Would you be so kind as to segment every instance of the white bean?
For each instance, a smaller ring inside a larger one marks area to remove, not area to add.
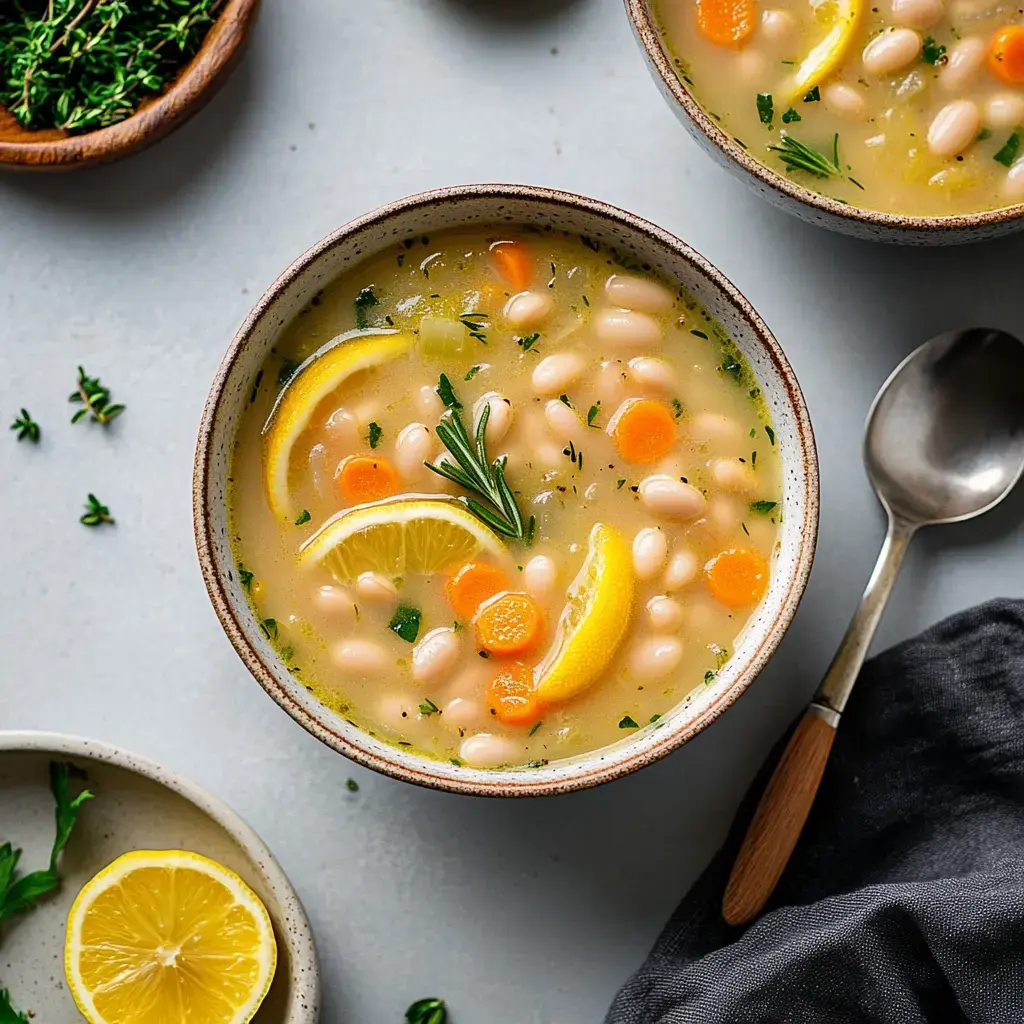
[[[338,408],[331,414],[326,423],[325,429],[333,449],[350,453],[360,442],[359,427],[356,417],[345,408]]]
[[[665,595],[659,595],[652,598],[647,602],[646,607],[649,620],[654,629],[661,633],[669,633],[678,631],[682,625],[684,618],[684,610],[678,601]]]
[[[635,348],[648,349],[660,346],[662,342],[662,328],[656,320],[644,313],[617,309],[606,309],[596,314],[592,322],[595,335],[599,344],[616,348]]]
[[[615,274],[609,277],[605,284],[605,294],[610,303],[618,308],[650,314],[664,314],[670,310],[674,302],[674,295],[661,284],[649,279],[632,276]]]
[[[741,462],[737,459],[717,459],[712,466],[712,477],[719,486],[729,490],[746,494],[751,494],[758,489],[758,479],[755,471],[747,464]]]
[[[550,316],[554,308],[554,299],[548,291],[526,291],[513,296],[509,299],[504,308],[504,316],[515,327],[526,329],[532,328],[540,325]]]
[[[691,437],[698,442],[719,441],[729,441],[737,439],[742,435],[742,428],[736,421],[718,413],[699,413],[693,417],[689,424],[689,432]]]
[[[630,673],[634,678],[649,680],[663,679],[677,668],[682,658],[683,650],[682,644],[675,636],[658,634],[641,640],[634,645],[628,654],[628,665]]]
[[[548,425],[559,441],[563,442],[576,438],[582,429],[582,424],[574,410],[558,399],[551,399],[545,405],[544,413]]]
[[[677,591],[691,584],[696,579],[700,569],[699,561],[695,553],[690,550],[682,550],[674,553],[668,563],[662,581],[664,588],[670,592]]]
[[[622,401],[626,394],[627,366],[622,360],[616,359],[602,361],[595,380],[594,389],[594,395],[606,408],[616,406]]]
[[[735,58],[735,67],[736,75],[747,84],[759,83],[763,80],[768,69],[768,60],[764,54],[748,46],[739,52]]]
[[[497,392],[490,392],[477,400],[473,407],[473,417],[474,427],[478,423],[485,405],[489,406],[488,420],[485,430],[485,440],[488,445],[497,445],[506,437],[513,421],[513,408],[510,400]]]
[[[770,9],[763,12],[761,19],[761,32],[766,41],[776,49],[784,48],[793,45],[796,41],[798,26],[795,17],[788,11],[777,9]]]
[[[663,570],[668,557],[668,541],[664,531],[656,527],[645,527],[638,532],[634,538],[632,548],[634,570],[639,580],[649,580]]]
[[[349,677],[358,678],[366,678],[382,676],[394,667],[385,649],[374,642],[357,638],[349,638],[334,644],[330,649],[331,658],[336,667]]]
[[[1000,93],[990,97],[985,103],[984,121],[987,126],[998,129],[1008,129],[1016,127],[1024,122],[1024,96],[1014,93]]]
[[[910,28],[889,28],[870,40],[862,53],[862,61],[866,71],[877,76],[887,76],[909,65],[919,56],[922,46],[921,36]]]
[[[364,572],[356,580],[355,587],[358,597],[368,603],[385,606],[396,604],[398,595],[397,589],[392,581],[382,574],[371,572]]]
[[[420,418],[428,422],[435,422],[444,410],[443,403],[432,385],[422,385],[416,393],[416,409]]]
[[[542,394],[556,394],[564,391],[579,379],[585,368],[584,360],[580,355],[569,352],[562,352],[544,357],[533,370],[532,383],[535,390]]]
[[[461,651],[461,637],[450,627],[440,627],[429,632],[416,643],[412,656],[412,675],[414,680],[423,683],[435,682],[448,676],[457,662]]]
[[[556,562],[551,557],[544,555],[537,555],[530,559],[524,567],[524,587],[528,595],[538,601],[542,601],[550,597],[554,591],[558,575],[558,568]]]
[[[662,359],[651,357],[635,357],[629,361],[629,372],[634,381],[643,386],[666,392],[672,391],[676,386],[677,381],[675,372],[671,365]]]
[[[1014,202],[1024,201],[1024,156],[1015,162],[1008,171],[1004,184],[1004,194]]]
[[[968,147],[977,137],[981,121],[980,113],[976,104],[969,100],[955,100],[941,109],[930,126],[927,139],[930,152],[940,156],[955,156]]]
[[[521,746],[511,739],[483,732],[465,739],[461,745],[459,755],[461,760],[473,767],[493,768],[516,763],[524,755]]]
[[[986,58],[986,41],[978,37],[970,37],[954,44],[949,50],[947,63],[941,71],[939,77],[939,84],[942,89],[952,94],[961,93],[981,70]]]
[[[441,720],[443,724],[455,729],[480,728],[486,721],[486,711],[481,703],[468,698],[456,697],[444,706]]]
[[[822,98],[826,107],[830,112],[842,117],[853,120],[862,120],[866,114],[867,106],[865,96],[860,90],[840,82],[833,82],[822,88]]]
[[[397,467],[403,476],[414,477],[420,475],[424,462],[430,460],[434,446],[434,440],[428,428],[423,423],[413,422],[402,428],[395,441],[395,454]]]
[[[355,619],[355,602],[351,593],[344,587],[333,585],[325,585],[318,588],[314,599],[318,608],[340,619],[346,620]]]
[[[707,512],[707,527],[716,538],[723,539],[728,537],[739,530],[745,506],[729,495],[717,494],[710,499]]]
[[[377,714],[379,719],[393,728],[400,729],[416,718],[417,714],[416,706],[417,702],[406,696],[391,694],[386,694],[377,702]]]
[[[643,479],[638,486],[638,492],[645,507],[656,514],[675,519],[692,519],[703,513],[707,504],[705,497],[701,492],[691,485],[664,474],[656,474]]]
[[[945,13],[943,0],[891,0],[891,10],[894,21],[898,24],[911,28],[921,30],[928,29],[941,20]]]

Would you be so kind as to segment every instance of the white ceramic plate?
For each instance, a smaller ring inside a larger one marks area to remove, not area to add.
[[[315,1024],[319,1020],[320,990],[319,968],[310,926],[300,901],[274,857],[251,828],[227,806],[185,778],[150,761],[100,742],[40,732],[0,732],[0,843],[8,841],[23,849],[21,866],[26,872],[46,865],[54,833],[53,799],[49,790],[49,761],[67,761],[86,772],[95,799],[85,804],[62,861],[63,886],[57,894],[43,900],[37,910],[6,923],[0,936],[0,987],[9,989],[13,1004],[44,1024],[81,1024],[82,1019],[66,986],[63,966],[66,915],[79,889],[99,870],[124,852],[139,849],[187,849],[211,857],[238,873],[265,903],[273,922],[279,946],[279,962],[273,986],[252,1024]]]

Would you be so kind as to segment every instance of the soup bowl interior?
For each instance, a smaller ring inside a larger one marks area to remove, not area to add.
[[[1014,204],[982,212],[944,216],[918,216],[874,210],[843,202],[812,190],[760,161],[718,124],[706,111],[677,73],[677,62],[660,27],[653,0],[623,0],[637,40],[644,53],[650,71],[660,91],[686,129],[708,155],[767,201],[807,222],[859,238],[909,245],[948,245],[992,239],[1024,229],[1024,204]]]
[[[748,303],[712,265],[678,239],[642,219],[603,204],[572,195],[529,187],[486,185],[447,189],[401,200],[350,223],[318,243],[291,266],[261,299],[239,330],[218,372],[205,409],[198,442],[194,481],[195,528],[202,571],[217,614],[238,655],[273,699],[314,736],[360,763],[400,779],[454,791],[500,796],[556,793],[595,785],[635,770],[663,756],[710,724],[757,676],[788,627],[807,581],[817,533],[818,479],[813,437],[802,394],[780,347]],[[683,284],[731,334],[758,379],[771,416],[784,476],[779,546],[767,595],[752,615],[731,656],[711,684],[690,695],[655,725],[592,753],[533,767],[500,770],[478,769],[433,760],[376,739],[325,706],[297,680],[264,637],[241,584],[232,551],[228,501],[229,474],[236,431],[266,357],[285,327],[322,287],[359,262],[408,237],[453,227],[485,226],[503,223],[560,229],[585,235],[630,254],[638,263]]]

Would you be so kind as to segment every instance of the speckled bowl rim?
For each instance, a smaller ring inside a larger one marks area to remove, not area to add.
[[[106,742],[62,733],[39,731],[0,731],[0,753],[31,753],[99,761],[143,777],[175,793],[193,805],[223,829],[233,839],[272,893],[280,910],[280,920],[275,921],[279,940],[287,946],[291,971],[291,996],[287,1010],[287,1024],[315,1024],[320,1018],[321,984],[319,963],[311,927],[301,901],[275,857],[255,831],[227,804],[183,775],[152,760]]]
[[[623,0],[636,35],[665,88],[689,119],[723,154],[766,185],[806,206],[847,220],[905,232],[919,231],[939,234],[945,231],[970,229],[1003,224],[1024,217],[1024,204],[1015,204],[991,211],[951,216],[916,216],[888,213],[843,203],[804,187],[792,179],[773,170],[741,147],[709,116],[698,102],[685,88],[674,69],[671,56],[666,49],[654,19],[651,0]]]
[[[500,184],[474,184],[437,189],[393,201],[345,224],[308,249],[268,289],[239,328],[215,376],[203,414],[197,442],[193,482],[194,528],[201,571],[217,616],[241,660],[272,699],[313,736],[361,765],[403,781],[451,792],[481,796],[541,796],[581,790],[623,777],[664,757],[703,730],[736,701],[766,665],[789,626],[805,590],[816,547],[819,506],[818,462],[811,421],[797,379],[779,344],[749,302],[717,268],[686,243],[651,222],[609,204],[564,191],[535,186]],[[297,702],[275,678],[234,613],[214,553],[213,517],[205,506],[211,470],[215,423],[232,368],[264,315],[271,309],[278,296],[312,265],[355,233],[382,224],[395,215],[478,199],[529,201],[543,207],[565,207],[584,211],[630,229],[681,258],[718,288],[751,330],[779,376],[793,416],[805,481],[804,510],[799,553],[777,618],[729,686],[699,714],[670,730],[643,750],[629,750],[628,744],[612,758],[598,756],[609,748],[598,748],[573,765],[574,773],[547,780],[528,768],[513,780],[484,769],[460,769],[466,777],[443,777],[430,770],[442,765],[426,757],[404,756],[416,762],[415,768],[365,748],[361,729],[350,740]]]

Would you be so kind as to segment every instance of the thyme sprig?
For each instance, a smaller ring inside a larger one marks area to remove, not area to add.
[[[45,3],[0,3],[0,101],[24,128],[55,128],[80,133],[113,124],[131,115],[146,96],[161,93],[182,66],[198,51],[224,0],[163,0],[147,3],[131,3],[126,0],[49,0]]]
[[[532,541],[537,527],[534,515],[525,522],[506,478],[507,455],[490,461],[486,452],[485,433],[490,411],[489,402],[484,404],[476,426],[474,439],[470,438],[459,411],[462,407],[447,376],[441,373],[437,392],[448,407],[441,417],[435,432],[456,462],[445,459],[438,464],[424,463],[430,470],[479,496],[486,504],[472,497],[465,499],[470,511],[499,534],[528,546]]]
[[[107,524],[114,525],[116,521],[111,517],[109,508],[101,503],[94,494],[89,493],[85,507],[87,511],[80,518],[80,522],[84,525],[91,527]]]
[[[110,390],[102,385],[98,377],[92,378],[87,375],[83,367],[78,366],[77,389],[69,395],[69,402],[82,404],[82,408],[77,411],[71,419],[72,425],[88,415],[96,422],[106,425],[125,410],[125,405],[112,403]]]
[[[38,443],[41,436],[41,429],[38,423],[33,420],[27,409],[22,408],[19,415],[10,426],[11,430],[17,431],[17,439],[19,442],[26,439],[34,443]]]

